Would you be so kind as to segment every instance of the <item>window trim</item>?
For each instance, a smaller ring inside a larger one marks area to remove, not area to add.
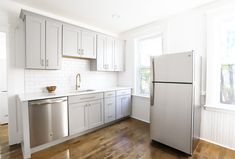
[[[216,83],[212,84],[212,81],[217,81],[217,85],[220,80],[218,75],[216,75],[217,76],[212,78],[216,78],[216,80],[211,80],[213,74],[215,75],[212,71],[215,67],[220,67],[218,66],[224,62],[220,61],[215,61],[216,59],[217,58],[213,59],[214,54],[215,55],[219,57],[218,52],[213,51],[216,50],[215,47],[213,47],[218,40],[215,40],[215,36],[214,33],[218,28],[217,24],[226,19],[231,19],[235,17],[235,12],[221,11],[223,12],[215,12],[217,13],[212,12],[208,14],[207,15],[206,20],[207,18],[207,28],[206,26],[207,35],[206,33],[207,39],[207,52],[206,56],[207,58],[206,71],[207,69],[206,78],[206,102],[204,106],[204,110],[209,110],[227,112],[231,112],[235,113],[235,105],[233,104],[228,104],[220,103],[220,91],[219,87],[221,86],[214,88],[215,84]],[[217,90],[213,91],[212,92],[212,87],[213,89],[215,88]],[[218,91],[217,95],[214,94]],[[219,98],[217,100],[216,96],[217,97]]]
[[[164,39],[164,34],[163,32],[159,32],[154,34],[148,34],[150,35],[140,37],[135,39],[135,56],[136,54],[135,63],[135,83],[134,81],[135,85],[135,91],[134,91],[136,96],[147,97],[151,96],[149,95],[151,94],[141,94],[140,91],[140,71],[139,71],[141,67],[140,66],[140,54],[138,49],[138,45],[139,41],[145,40],[152,39],[159,37],[161,37],[162,45],[162,54],[164,54],[165,47],[163,46],[165,46]],[[147,68],[149,67],[144,67]]]

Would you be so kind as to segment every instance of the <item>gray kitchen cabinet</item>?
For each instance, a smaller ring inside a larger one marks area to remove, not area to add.
[[[96,33],[73,26],[69,25],[63,25],[63,56],[74,57],[86,58],[95,59],[96,57]]]
[[[125,64],[124,51],[125,43],[124,41],[119,39],[115,39],[115,44],[114,42],[115,47],[114,52],[114,71],[124,71],[124,62]]]
[[[82,30],[81,35],[81,41],[80,56],[84,58],[87,58],[96,59],[96,35],[95,33],[90,31]]]
[[[26,42],[26,68],[31,69],[45,69],[45,19],[39,17],[27,16],[26,15],[25,20]]]
[[[116,96],[116,119],[118,119],[132,115],[131,114],[131,94],[124,94],[126,95],[122,95]]]
[[[94,94],[88,94],[75,96],[71,96],[67,99],[69,99],[69,129],[70,135],[76,134],[99,126],[103,124],[104,123],[104,119],[103,117],[104,113],[104,108],[103,93],[96,93]]]
[[[91,101],[87,104],[89,105],[88,109],[89,123],[88,126],[89,124],[89,128],[93,128],[101,125],[104,123],[103,118],[103,99],[101,99],[99,100]]]
[[[92,61],[92,63],[90,64],[94,65],[90,67],[94,69],[94,70],[105,71],[106,67],[105,66],[105,62],[104,58],[106,55],[106,36],[102,35],[97,35],[97,59]]]
[[[79,50],[81,46],[80,47],[81,41],[81,30],[78,28],[74,26],[67,25],[63,25],[63,56],[75,57],[79,57],[80,55],[80,50]]]
[[[88,129],[88,104],[87,102],[83,102],[81,103],[70,103],[69,106],[69,133],[70,135],[74,135],[74,134],[82,132]]]
[[[26,16],[25,20],[26,34],[26,68],[31,69],[60,69],[61,65],[61,29],[62,25],[61,24],[48,19],[46,19],[36,16]]]
[[[107,42],[106,47],[107,50],[106,53],[104,57],[105,67],[106,65],[106,71],[114,71],[114,48],[115,50],[114,45],[114,39],[111,37],[107,37],[106,44]]]
[[[61,67],[61,60],[62,56],[61,43],[62,28],[62,24],[57,22],[47,20],[46,23],[46,46],[45,44],[46,48],[46,69],[60,69]]]
[[[105,98],[104,102],[105,104],[104,109],[105,109],[104,113],[105,111],[105,123],[111,122],[115,120],[116,118],[116,109],[115,105],[116,107],[115,97],[110,97],[112,98]]]
[[[105,123],[111,122],[115,120],[116,118],[116,102],[115,91],[109,91],[104,93],[105,98],[104,99],[104,113]]]
[[[97,56],[96,60],[92,60],[91,63],[91,69],[95,71],[124,71],[124,41],[122,40],[116,39],[106,35],[98,34],[97,37]]]

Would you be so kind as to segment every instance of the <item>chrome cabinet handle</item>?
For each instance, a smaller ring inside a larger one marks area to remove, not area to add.
[[[154,104],[154,90],[155,92],[154,87],[154,82],[153,84],[155,74],[154,73],[155,69],[154,71],[154,60],[152,57],[151,62],[151,67],[152,73],[151,74],[151,78],[150,83],[151,81],[150,86],[150,101],[152,107]]]

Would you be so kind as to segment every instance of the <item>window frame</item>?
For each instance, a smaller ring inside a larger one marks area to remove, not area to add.
[[[159,38],[160,36],[162,43],[162,54],[164,54],[164,36],[163,32],[159,32],[159,33],[149,35],[138,38],[135,39],[135,56],[136,54],[135,63],[135,67],[136,65],[135,70],[135,94],[138,96],[144,97],[148,97],[148,98],[150,97],[150,93],[148,94],[142,94],[140,90],[141,84],[140,73],[140,69],[143,68],[147,68],[151,69],[151,67],[142,66],[141,68],[140,61],[140,52],[138,48],[138,43],[141,41],[150,39]]]
[[[215,38],[219,36],[218,35],[213,33],[218,32],[220,26],[222,26],[221,22],[225,21],[223,20],[234,19],[235,17],[235,12],[225,11],[221,11],[223,12],[211,12],[207,13],[207,18],[206,16],[207,23],[207,27],[206,29],[207,33],[206,38],[207,36],[207,52],[206,56],[207,60],[206,73],[206,102],[205,106],[208,110],[212,109],[219,110],[231,111],[235,111],[235,105],[233,104],[225,104],[220,102],[220,81],[221,75],[220,77],[221,69],[221,64],[229,64],[230,62],[229,61],[225,62],[221,60],[218,59],[221,55],[217,49],[219,48],[220,52],[222,50],[221,49],[218,45],[218,48],[214,47],[215,45],[216,47],[219,42],[220,41]]]

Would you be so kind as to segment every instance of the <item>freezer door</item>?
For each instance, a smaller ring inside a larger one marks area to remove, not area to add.
[[[153,106],[151,106],[151,124],[150,128],[151,138],[154,140],[174,148],[191,155],[192,148],[191,144],[192,140],[191,138],[192,122],[192,84],[168,84],[158,83],[154,84],[155,94],[154,99],[155,97],[155,102]]]
[[[154,74],[153,81],[173,82],[181,82],[192,83],[193,79],[193,52],[189,52],[185,53],[170,54],[159,56],[154,58]]]

